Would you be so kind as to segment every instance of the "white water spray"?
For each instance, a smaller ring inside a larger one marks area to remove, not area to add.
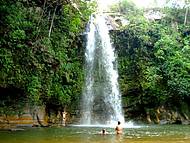
[[[83,93],[82,116],[82,121],[81,119],[82,124],[89,124],[87,125],[96,124],[115,124],[116,121],[120,121],[124,123],[124,119],[122,111],[121,96],[119,92],[118,77],[117,64],[116,59],[109,35],[109,31],[108,27],[106,23],[106,17],[102,15],[96,15],[96,17],[92,16],[89,25],[87,36],[87,43],[85,55],[86,60],[85,69],[86,74],[85,75],[85,84]]]

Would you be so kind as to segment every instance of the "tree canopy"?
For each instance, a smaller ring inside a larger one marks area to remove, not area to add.
[[[127,107],[133,107],[133,111],[137,107],[143,114],[147,108],[155,108],[162,106],[177,108],[181,111],[184,103],[189,105],[190,95],[190,75],[189,77],[190,69],[189,65],[190,63],[189,53],[190,47],[190,43],[189,20],[187,11],[188,7],[179,8],[173,7],[169,7],[146,9],[140,9],[134,10],[135,6],[126,1],[122,1],[127,5],[122,5],[121,9],[123,14],[129,22],[129,24],[120,28],[117,32],[113,32],[114,42],[118,54],[119,70],[119,78],[121,90],[124,97],[124,101]],[[161,18],[147,19],[149,18],[144,15],[151,10],[153,15],[158,12],[162,14]],[[115,8],[116,10],[120,9]]]
[[[91,4],[78,0],[74,1],[54,0],[15,0],[11,1],[3,0],[0,3],[0,68],[0,87],[3,89],[19,89],[23,92],[23,96],[28,97],[30,104],[39,105],[45,104],[46,105],[52,104],[56,106],[64,107],[77,99],[81,93],[81,90],[83,82],[83,64],[82,45],[79,40],[81,34],[84,32],[85,26],[93,9],[89,8]]]

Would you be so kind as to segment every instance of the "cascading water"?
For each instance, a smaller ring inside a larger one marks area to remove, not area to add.
[[[109,35],[109,31],[108,27],[106,23],[106,17],[102,15],[96,15],[96,17],[91,17],[88,28],[87,39],[87,43],[85,55],[86,60],[85,71],[86,72],[85,77],[85,84],[83,93],[82,116],[82,121],[81,119],[82,124],[89,124],[87,125],[96,124],[110,124],[114,123],[118,121],[124,122],[124,117],[123,117],[121,101],[121,96],[119,92],[118,81],[118,75],[116,58],[114,52]]]
[[[93,88],[94,80],[93,75],[94,63],[95,45],[95,25],[93,24],[94,18],[92,15],[89,23],[89,27],[87,28],[89,32],[88,31],[87,38],[87,44],[85,54],[85,61],[86,59],[85,70],[86,74],[85,75],[85,84],[83,94],[83,106],[82,104],[83,112],[82,123],[89,124],[91,123],[91,118],[92,106],[94,98]]]

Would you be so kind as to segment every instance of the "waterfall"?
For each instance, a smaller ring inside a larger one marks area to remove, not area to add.
[[[85,55],[85,83],[83,91],[82,108],[82,115],[81,124],[110,124],[114,123],[118,121],[124,122],[124,117],[123,117],[121,101],[121,96],[119,91],[117,66],[116,57],[114,53],[114,48],[112,47],[108,26],[106,23],[106,16],[101,15],[97,15],[91,17],[87,30],[87,41]]]

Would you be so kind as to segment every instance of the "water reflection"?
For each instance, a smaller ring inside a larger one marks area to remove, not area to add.
[[[124,129],[124,133],[121,135],[116,135],[114,129],[115,128],[106,128],[106,130],[110,133],[105,135],[98,134],[98,132],[100,132],[102,128],[100,127],[74,127],[52,128],[35,128],[29,129],[27,128],[23,131],[0,131],[0,143],[189,143],[190,137],[190,126],[186,125],[174,126],[176,125],[169,125],[165,126],[147,126],[139,128],[126,128]]]
[[[114,143],[123,143],[124,141],[124,135],[122,134],[117,134],[119,135],[115,135],[115,138]]]

